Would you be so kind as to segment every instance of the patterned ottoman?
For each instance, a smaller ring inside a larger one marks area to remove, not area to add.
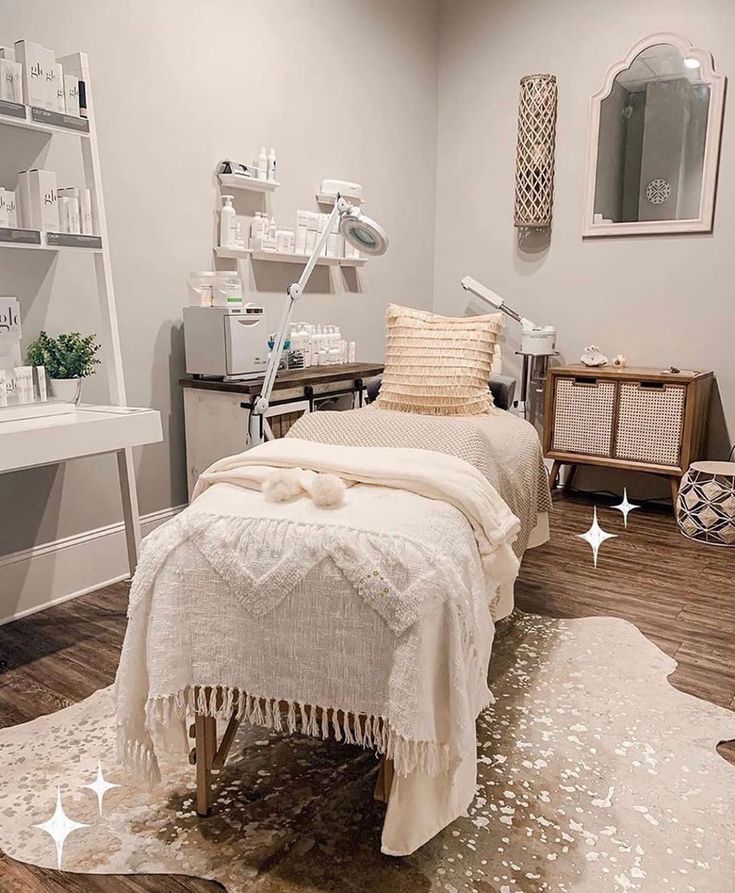
[[[689,538],[714,545],[735,546],[735,462],[704,461],[693,463],[682,478],[677,504],[677,519],[681,532]]]

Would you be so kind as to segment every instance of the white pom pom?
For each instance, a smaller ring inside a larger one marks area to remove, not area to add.
[[[300,478],[300,471],[295,469],[283,469],[275,472],[265,479],[262,485],[262,491],[267,501],[275,502],[285,502],[295,498],[302,494],[303,490]]]
[[[326,473],[328,474],[317,474],[311,486],[311,495],[315,505],[324,508],[331,508],[339,506],[343,503],[346,490],[345,482],[334,474]]]

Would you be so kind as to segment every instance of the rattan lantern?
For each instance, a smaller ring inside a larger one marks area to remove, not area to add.
[[[682,479],[677,501],[677,519],[681,532],[689,538],[709,544],[735,547],[735,462],[704,461],[692,463]]]
[[[550,228],[552,218],[555,140],[557,105],[557,85],[555,76],[548,74],[534,74],[521,78],[518,114],[514,226],[524,228]]]

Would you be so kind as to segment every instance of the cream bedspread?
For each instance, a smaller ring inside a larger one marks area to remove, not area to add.
[[[501,585],[516,576],[517,560],[509,548],[519,524],[484,476],[461,459],[431,451],[332,447],[291,438],[260,447],[210,468],[193,506],[146,538],[131,592],[128,627],[116,684],[120,754],[124,762],[155,780],[158,775],[156,749],[164,745],[186,749],[185,720],[193,709],[226,719],[240,692],[240,715],[249,722],[371,746],[394,759],[397,774],[383,832],[383,851],[394,854],[410,853],[468,807],[474,793],[475,763],[474,718],[491,697],[485,681],[494,628],[488,607]],[[275,468],[288,465],[335,472],[348,479],[373,483],[349,488],[344,506],[330,510],[317,508],[308,497],[287,504],[269,503],[255,487]],[[223,687],[227,696],[222,704],[193,695],[196,687]],[[281,716],[276,704],[289,701],[288,715]],[[437,808],[426,814],[425,806],[434,797]]]

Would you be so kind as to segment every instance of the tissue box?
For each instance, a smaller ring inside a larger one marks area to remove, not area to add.
[[[45,64],[47,60],[46,52],[41,45],[25,40],[15,42],[15,51],[16,61],[20,63],[22,68],[23,100],[25,104],[46,109],[47,86],[46,81]]]
[[[29,211],[28,217],[31,229],[58,232],[59,228],[57,185],[56,173],[48,170],[33,169],[26,173]],[[26,219],[24,207],[24,221]]]

